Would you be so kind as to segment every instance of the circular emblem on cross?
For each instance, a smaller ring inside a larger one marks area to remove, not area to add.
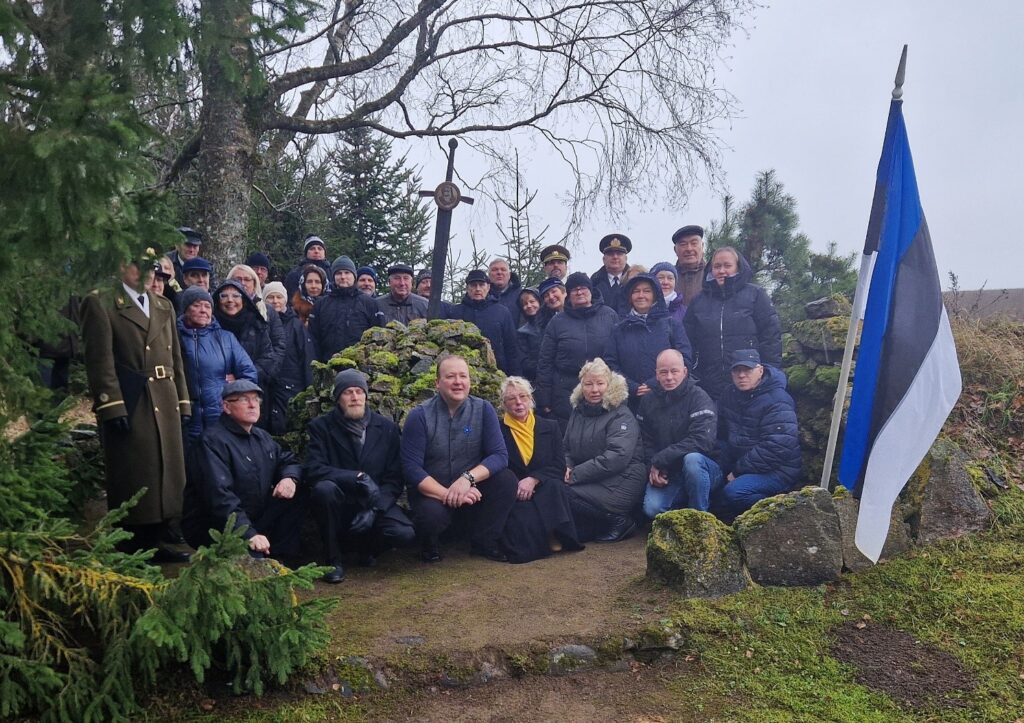
[[[457,185],[449,181],[444,181],[437,186],[434,192],[434,196],[435,202],[440,209],[450,211],[454,209],[460,203],[461,197],[461,193]]]

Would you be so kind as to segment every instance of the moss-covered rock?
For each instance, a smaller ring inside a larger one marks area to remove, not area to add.
[[[984,499],[976,488],[967,470],[968,458],[955,443],[941,436],[932,447],[908,483],[903,494],[915,539],[921,544],[929,544],[939,540],[954,538],[986,529],[991,521],[992,513]]]
[[[647,545],[647,575],[678,590],[687,597],[716,597],[741,591],[750,585],[750,579],[743,567],[742,558],[734,531],[709,513],[690,509],[682,509],[663,513],[655,518]]]
[[[819,487],[807,487],[790,493],[761,500],[737,519],[734,524],[750,576],[756,583],[770,585],[814,585],[838,579],[842,568],[841,532],[837,514],[829,491]]]
[[[811,319],[795,322],[791,328],[793,336],[801,346],[805,354],[816,352],[826,355],[825,361],[840,361],[845,348],[846,338],[849,326],[849,317],[833,317],[821,319]],[[812,354],[817,358],[818,354]]]
[[[830,296],[821,298],[805,304],[805,312],[808,319],[820,319],[834,317],[844,317],[848,319],[851,315],[852,311],[852,306],[849,300],[845,296],[838,294],[834,294]]]

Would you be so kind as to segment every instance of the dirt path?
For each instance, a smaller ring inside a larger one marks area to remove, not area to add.
[[[330,625],[334,633],[333,652],[384,656],[414,648],[422,652],[473,651],[487,646],[508,649],[538,641],[580,641],[611,632],[625,632],[659,616],[672,596],[644,584],[646,536],[639,534],[630,540],[614,544],[591,544],[582,552],[564,553],[520,566],[496,563],[449,549],[443,562],[435,565],[422,564],[412,553],[394,553],[383,558],[379,567],[371,569],[350,568],[348,580],[336,587],[318,583],[315,595],[336,595],[342,600],[332,615]]]

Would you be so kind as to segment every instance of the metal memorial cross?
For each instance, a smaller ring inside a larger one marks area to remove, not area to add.
[[[428,308],[428,319],[434,319],[439,317],[440,304],[443,291],[445,266],[448,252],[452,211],[462,202],[473,205],[475,199],[462,195],[457,185],[453,181],[455,151],[459,142],[453,138],[448,141],[449,150],[447,164],[446,179],[432,191],[419,191],[421,197],[433,197],[438,209],[431,267],[432,277],[431,292]]]

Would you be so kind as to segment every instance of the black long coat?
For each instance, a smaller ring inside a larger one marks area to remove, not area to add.
[[[307,448],[305,465],[306,479],[311,486],[322,480],[331,480],[343,489],[355,482],[357,472],[363,472],[377,482],[381,495],[378,507],[384,511],[395,504],[403,491],[404,483],[401,461],[401,438],[397,425],[376,412],[367,409],[370,418],[361,452],[357,454],[350,438],[343,427],[343,413],[336,406],[331,412],[316,418],[309,425],[309,443]]]
[[[525,562],[545,556],[550,553],[549,538],[553,533],[562,544],[564,549],[577,550],[583,547],[578,540],[575,524],[565,495],[564,484],[564,456],[560,427],[555,420],[535,417],[534,448],[530,463],[525,464],[509,427],[502,420],[501,429],[509,455],[509,468],[516,475],[517,481],[529,476],[539,479],[532,499],[515,502],[505,529],[504,546],[512,562]]]

